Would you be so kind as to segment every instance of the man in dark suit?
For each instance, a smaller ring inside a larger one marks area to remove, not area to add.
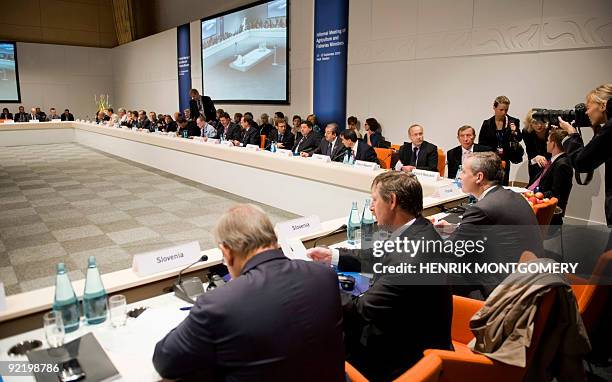
[[[315,150],[318,146],[320,144],[321,138],[317,133],[313,131],[313,126],[311,122],[307,120],[303,120],[300,126],[301,136],[295,143],[292,150],[295,154],[299,154],[303,152],[309,153]]]
[[[342,143],[345,147],[345,150],[349,152],[349,154],[355,161],[359,160],[362,161],[373,162],[379,164],[378,159],[375,151],[373,147],[369,145],[363,140],[358,140],[355,131],[350,129],[342,131],[341,136],[340,134]]]
[[[342,161],[343,157],[343,154],[346,149],[337,133],[338,127],[337,123],[330,123],[326,125],[324,139],[322,139],[320,145],[313,151],[309,153],[302,152],[300,156],[307,157],[311,156],[315,154],[320,154],[325,155],[330,157],[332,161]]]
[[[61,116],[61,120],[64,121],[74,121],[74,117],[73,114],[70,113],[69,109],[65,109],[63,114]]]
[[[216,117],[216,110],[213,102],[210,97],[206,96],[201,96],[197,89],[190,89],[190,95],[191,99],[189,103],[190,117],[187,117],[195,120],[198,116],[202,115],[205,117],[207,122],[215,121]]]
[[[295,142],[295,137],[291,131],[287,127],[287,122],[283,119],[276,119],[275,121],[276,129],[273,129],[268,140],[270,142],[276,142],[278,149],[290,149],[294,146]]]
[[[179,117],[177,121],[177,128],[178,126],[177,135],[180,136],[184,136],[184,132],[186,131],[188,137],[200,136],[201,132],[200,128],[192,121],[189,121],[183,117]]]
[[[244,115],[241,120],[242,135],[240,140],[234,140],[233,143],[236,146],[247,146],[248,144],[260,146],[260,137],[259,132],[256,127],[253,126],[251,117],[248,115]]]
[[[9,109],[7,108],[3,108],[2,112],[0,115],[0,119],[7,119],[12,120],[13,118],[13,114],[9,112]]]
[[[228,113],[224,112],[219,118],[220,122],[218,127],[218,131],[217,138],[220,139],[222,138],[227,141],[232,141],[237,140],[238,142],[241,138],[240,126],[237,125],[232,122],[230,117]]]
[[[538,255],[543,255],[542,239],[537,219],[531,207],[520,193],[505,189],[500,185],[503,175],[500,156],[493,152],[469,153],[464,159],[463,170],[460,176],[463,191],[477,198],[478,202],[467,207],[458,226],[449,238],[453,241],[465,243],[483,241],[482,250],[476,249],[468,251],[461,257],[462,261],[474,263],[517,263],[523,252],[528,250]],[[458,285],[453,293],[466,295],[478,290],[486,298],[492,291],[507,275],[503,273],[484,273],[465,277],[457,280]],[[450,224],[443,220],[438,223],[440,227],[450,228]],[[473,294],[472,297],[482,297]]]
[[[455,179],[459,166],[462,165],[463,159],[468,153],[475,152],[481,152],[492,151],[489,147],[474,143],[476,134],[474,128],[468,125],[464,125],[458,129],[457,137],[460,145],[452,149],[447,152],[448,174],[448,178]]]
[[[25,110],[23,106],[19,106],[18,111],[19,109],[18,113],[15,113],[14,117],[14,121],[17,122],[27,122],[29,121],[29,117],[27,113],[25,113]]]
[[[47,120],[50,121],[60,119],[61,119],[59,114],[58,116],[56,109],[52,107],[51,109],[50,107],[50,114],[47,116]]]
[[[427,262],[440,255],[422,250],[410,254],[392,246],[392,250],[377,257],[372,249],[350,250],[346,249],[332,250],[325,248],[315,248],[308,250],[307,255],[316,261],[335,264],[341,272],[374,272],[374,277],[370,288],[358,296],[342,293],[345,339],[348,361],[372,381],[389,381],[396,378],[423,357],[423,351],[428,348],[451,349],[452,293],[444,279],[437,278],[427,285],[419,284],[413,275],[376,271],[383,266],[396,266],[407,263]],[[379,226],[392,233],[387,241],[441,240],[430,222],[422,216],[423,194],[421,185],[412,173],[389,171],[375,177],[372,186],[372,209]]]
[[[423,127],[417,124],[413,124],[408,129],[408,135],[411,143],[404,143],[399,152],[399,160],[396,165],[395,169],[403,171],[411,171],[415,169],[425,170],[434,172],[438,172],[438,151],[436,146],[424,140],[424,136]]]
[[[532,184],[527,188],[533,191],[540,191],[547,197],[554,197],[558,199],[557,206],[564,210],[562,214],[554,214],[550,225],[561,225],[562,221],[573,184],[573,170],[569,158],[564,154],[562,143],[563,139],[567,136],[567,132],[559,129],[554,129],[549,132],[547,143],[547,152],[552,155],[551,159],[546,166],[543,167],[540,173]]]
[[[46,113],[42,111],[40,107],[36,107],[35,110],[36,110],[36,114],[38,118],[38,120],[42,122],[47,121],[47,117]]]
[[[138,120],[136,125],[137,129],[146,130],[152,131],[151,130],[151,123],[147,116],[146,112],[144,110],[140,110],[138,114]]]
[[[219,244],[225,263],[232,277],[232,281],[200,296],[185,320],[156,345],[153,357],[154,367],[164,379],[188,379],[207,381],[264,381],[279,382],[344,381],[344,354],[342,332],[342,317],[337,275],[328,267],[318,263],[287,259],[279,249],[273,225],[261,209],[253,205],[242,204],[231,208],[220,219],[214,231],[215,241]]]

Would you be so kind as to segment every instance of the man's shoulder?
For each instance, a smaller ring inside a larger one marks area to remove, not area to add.
[[[437,153],[437,146],[434,144],[427,141],[423,141],[422,146],[422,150],[425,151],[436,151]]]
[[[454,156],[458,155],[462,153],[462,147],[463,146],[459,145],[447,151],[447,157]]]

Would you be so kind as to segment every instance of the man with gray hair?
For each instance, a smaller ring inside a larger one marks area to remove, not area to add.
[[[324,137],[319,145],[314,151],[310,152],[304,152],[300,153],[301,156],[306,157],[312,156],[314,154],[320,154],[328,156],[334,161],[342,161],[342,156],[345,150],[345,148],[340,139],[338,135],[338,124],[333,122],[326,125],[325,130]]]
[[[325,265],[299,260],[289,260],[278,248],[277,239],[272,223],[260,208],[250,204],[242,204],[231,208],[220,218],[213,233],[232,278],[230,282],[200,296],[184,321],[156,345],[153,360],[154,367],[163,378],[172,379],[263,381],[344,381],[344,354],[342,332],[342,316],[337,275]]]
[[[495,152],[476,152],[466,154],[460,176],[463,191],[477,198],[477,202],[467,207],[456,230],[452,234],[450,239],[454,241],[473,242],[484,240],[484,253],[466,253],[462,260],[474,263],[516,263],[524,251],[529,250],[539,255],[543,253],[541,233],[534,212],[522,195],[501,186],[504,175],[500,158]],[[492,291],[507,275],[502,273],[494,275],[480,274],[473,278],[460,280],[463,286],[455,286],[454,294],[466,295],[478,290],[483,296],[471,294],[471,297],[487,297]],[[442,219],[437,225],[447,231],[451,224]]]

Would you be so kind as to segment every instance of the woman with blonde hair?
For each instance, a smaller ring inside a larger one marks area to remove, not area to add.
[[[545,122],[533,118],[533,109],[528,112],[528,113],[524,121],[525,126],[522,131],[523,138],[528,158],[529,185],[533,182],[544,167],[547,165],[551,158],[551,154],[547,152],[547,140],[549,128]]]
[[[586,113],[596,133],[589,143],[585,147],[581,136],[571,124],[559,117],[559,126],[569,133],[569,137],[563,143],[563,147],[575,171],[586,173],[593,171],[602,164],[606,163],[605,180],[605,206],[606,222],[608,226],[612,226],[612,149],[612,105],[612,82],[600,86],[589,92],[586,97]],[[609,163],[611,163],[611,168],[607,169]],[[607,243],[609,249],[611,243]]]

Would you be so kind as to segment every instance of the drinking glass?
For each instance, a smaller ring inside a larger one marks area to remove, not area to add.
[[[61,313],[56,311],[47,312],[43,317],[45,336],[50,347],[55,348],[62,346],[64,342],[65,331]]]
[[[109,302],[109,307],[111,323],[113,327],[117,328],[125,325],[127,320],[127,310],[126,297],[123,295],[115,295],[110,297]]]

